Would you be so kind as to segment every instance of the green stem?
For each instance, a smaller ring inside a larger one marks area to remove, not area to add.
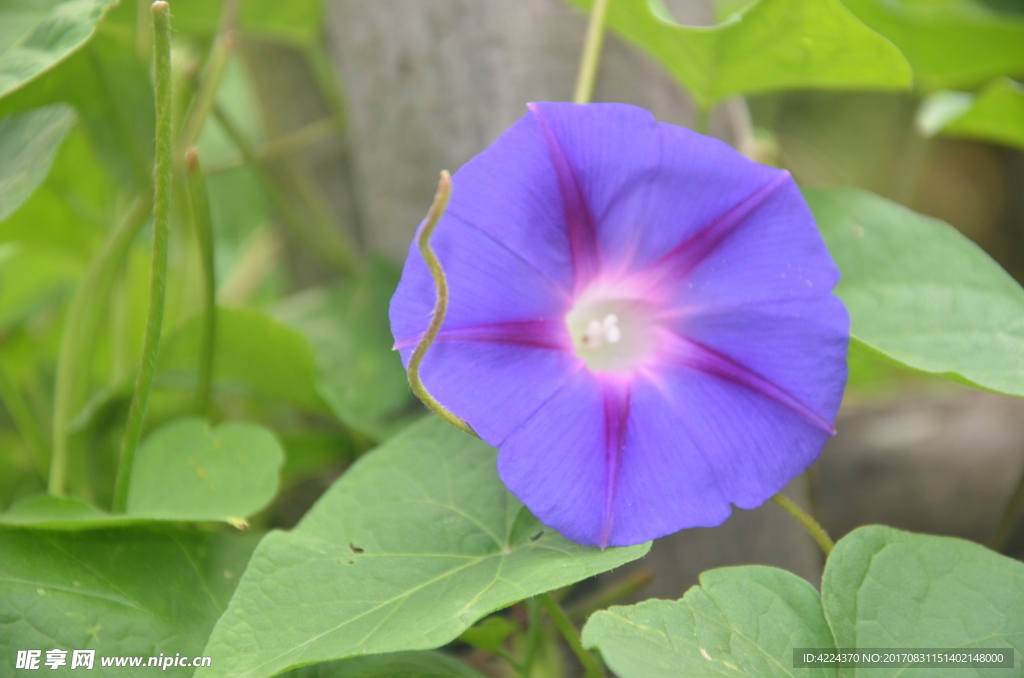
[[[312,251],[343,273],[351,272],[355,267],[355,261],[348,249],[335,238],[324,237],[318,230],[309,227],[305,218],[294,210],[289,201],[278,188],[264,161],[259,158],[245,137],[224,111],[215,102],[212,111],[215,118],[254,172],[264,192],[273,204],[275,211],[285,223],[302,241]]]
[[[176,162],[180,160],[185,152],[196,143],[205,121],[214,107],[216,93],[232,53],[237,43],[237,35],[233,29],[237,12],[238,0],[227,0],[224,5],[220,21],[221,27],[212,47],[195,95],[187,112],[179,134],[175,155]]]
[[[599,64],[605,29],[605,21],[610,0],[594,0],[590,15],[589,23],[582,54],[573,99],[573,103],[584,104],[591,101]]]
[[[186,154],[187,185],[190,204],[198,242],[204,281],[203,308],[203,320],[198,369],[198,377],[194,401],[194,412],[200,416],[205,415],[209,403],[216,333],[216,286],[213,233],[205,179],[200,166],[197,148],[193,147]]]
[[[170,11],[167,1],[159,0],[150,5],[153,19],[156,129],[154,181],[154,226],[149,308],[141,362],[134,393],[129,412],[123,447],[115,483],[113,509],[120,513],[125,511],[134,456],[141,434],[157,358],[162,327],[166,287],[169,229],[170,199],[173,162],[172,151],[172,128]]]
[[[566,611],[570,618],[576,621],[582,621],[598,610],[603,609],[628,597],[648,586],[654,579],[653,572],[642,570],[634,573],[620,582],[615,582],[610,588],[598,592],[593,596],[586,599],[573,606]]]
[[[594,656],[583,648],[579,635],[569,618],[558,604],[553,600],[549,594],[543,594],[538,597],[541,604],[547,612],[569,646],[584,668],[586,678],[604,678],[604,673]]]
[[[523,675],[522,665],[513,658],[513,657],[503,650],[499,648],[494,648],[492,651],[495,655],[503,660],[519,675]]]
[[[531,598],[524,601],[529,618],[526,639],[526,648],[519,672],[521,678],[530,678],[533,666],[541,645],[543,629],[541,622],[541,607],[537,598]]]
[[[253,158],[259,161],[269,160],[311,147],[327,140],[337,134],[336,124],[333,118],[324,118],[304,126],[295,131],[263,144],[253,149]],[[246,162],[245,157],[240,153],[218,162],[205,165],[204,173],[209,176],[238,169],[244,166]]]
[[[803,526],[819,545],[827,556],[831,553],[834,547],[834,543],[826,532],[817,522],[790,499],[781,494],[776,494],[770,499],[778,505],[797,520]]]
[[[41,429],[29,406],[18,387],[9,377],[4,367],[0,364],[0,401],[7,410],[35,460],[41,476],[45,478],[48,472],[49,463],[47,445]]]
[[[463,420],[448,410],[430,394],[420,378],[419,369],[424,357],[440,330],[445,318],[448,302],[448,290],[446,278],[442,267],[429,243],[430,238],[447,205],[451,191],[451,179],[448,171],[442,171],[438,188],[424,224],[417,237],[417,244],[421,254],[429,269],[435,284],[436,300],[430,323],[414,349],[408,365],[408,376],[410,385],[415,395],[433,412],[450,424],[471,435],[476,435],[470,426]]]
[[[336,127],[335,131],[339,134],[345,134],[346,124],[344,98],[340,88],[336,70],[322,40],[314,40],[307,45],[304,54],[321,92],[327,103]]]
[[[1022,474],[1015,491],[1011,497],[1008,503],[998,527],[990,542],[990,546],[994,551],[1002,552],[1010,538],[1018,521],[1024,513],[1024,474]]]
[[[125,216],[111,232],[97,254],[89,263],[70,300],[61,335],[57,358],[52,433],[53,437],[49,477],[49,493],[58,496],[64,495],[67,474],[69,429],[76,392],[76,374],[84,380],[87,376],[88,365],[84,363],[82,345],[92,343],[86,336],[87,321],[94,304],[105,298],[131,244],[147,220],[153,205],[152,193],[148,192],[135,201]]]

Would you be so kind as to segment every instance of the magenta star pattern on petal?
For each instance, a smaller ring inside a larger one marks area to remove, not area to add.
[[[789,173],[751,162],[720,141],[656,121],[647,111],[627,105],[538,103],[492,145],[453,175],[451,201],[431,240],[451,285],[449,309],[439,336],[425,358],[420,372],[427,389],[499,451],[498,471],[505,484],[543,522],[574,541],[602,546],[635,544],[688,527],[719,525],[729,516],[732,504],[749,510],[763,503],[816,459],[830,434],[845,384],[849,320],[841,301],[831,293],[840,276]],[[426,327],[435,302],[433,281],[414,245],[390,308],[392,329],[405,363]]]

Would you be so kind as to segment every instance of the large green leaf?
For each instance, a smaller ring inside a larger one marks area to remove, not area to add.
[[[1024,397],[1024,290],[978,247],[947,224],[858,189],[806,189],[805,194],[832,255],[843,274],[836,291],[850,311],[852,337],[890,359],[920,371],[941,374],[981,388]]]
[[[686,87],[700,105],[707,107],[731,95],[786,89],[905,89],[911,86],[911,69],[901,54],[890,42],[865,26],[837,0],[761,0],[733,14],[727,21],[709,28],[676,25],[661,0],[613,0],[608,11],[607,23],[627,40],[652,54]],[[589,11],[593,0],[568,0]]]
[[[0,10],[0,25],[6,25],[10,13],[11,26],[25,31],[21,37],[12,40],[12,28],[4,28],[0,45],[7,48],[0,55],[0,98],[19,88],[53,67],[88,41],[107,8],[117,0],[67,0],[58,4],[43,1],[34,7],[28,3],[15,1],[10,8],[5,4]],[[49,10],[45,14],[38,9],[45,8]]]
[[[796,667],[794,648],[815,648],[819,650],[886,648],[922,649],[1015,648],[1018,669],[1024,649],[1024,564],[960,539],[915,534],[877,525],[854,530],[838,543],[826,562],[820,597],[811,585],[785,570],[756,566],[717,569],[701,574],[700,583],[678,601],[648,601],[628,607],[614,607],[593,615],[582,632],[585,645],[599,649],[610,667],[622,678],[672,678],[751,676],[869,676],[883,678],[907,674],[902,666],[843,667],[837,675],[836,666]],[[945,669],[936,675],[1007,676],[1006,668]]]
[[[273,434],[258,425],[227,422],[214,429],[202,419],[181,419],[152,432],[139,448],[132,470],[125,514],[109,514],[82,501],[42,495],[17,503],[0,517],[0,524],[47,529],[90,529],[152,521],[222,521],[237,525],[267,506],[277,494],[279,472],[284,460],[283,450]]]
[[[0,98],[0,116],[62,102],[73,106],[99,158],[113,175],[129,188],[143,191],[148,185],[152,174],[155,119],[153,97],[147,66],[136,54],[134,39],[131,32],[98,31],[87,44],[25,86]]]
[[[218,308],[214,365],[214,387],[217,392],[286,402],[309,411],[324,411],[325,407],[316,390],[317,371],[316,359],[308,341],[299,333],[260,311],[249,309]],[[162,343],[157,372],[156,385],[163,388],[182,388],[191,391],[195,385],[198,355],[202,335],[201,318],[197,316],[169,335]]]
[[[1016,648],[1018,672],[1024,655],[1024,563],[1003,556],[974,543],[953,538],[914,534],[882,526],[858,528],[839,542],[828,560],[822,579],[822,598],[825,613],[839,648]],[[844,669],[851,678],[860,675],[882,678],[904,674],[901,668]],[[995,676],[1008,675],[1006,669],[992,668],[969,675]]]
[[[213,665],[196,675],[268,677],[295,666],[357,655],[434,648],[451,641],[484,615],[525,598],[576,582],[644,555],[650,544],[602,550],[573,544],[539,523],[502,485],[495,468],[495,450],[432,417],[409,428],[362,458],[327,492],[291,533],[271,532],[259,546],[228,609],[215,628],[205,653],[213,657]]]
[[[234,537],[196,532],[123,530],[82,533],[55,533],[0,529],[0,658],[0,675],[15,676],[14,664],[18,650],[41,650],[62,649],[95,649],[93,676],[127,676],[126,668],[101,667],[101,656],[138,656],[147,658],[161,654],[199,656],[211,629],[225,607],[256,541],[253,537]],[[193,669],[175,667],[159,675],[190,676]]]
[[[406,374],[397,352],[390,349],[393,342],[388,317],[388,305],[399,280],[399,271],[389,262],[375,258],[363,273],[353,280],[328,289],[305,292],[279,304],[276,315],[308,337],[316,353],[319,370],[318,389],[337,417],[344,423],[378,441],[386,438],[421,413],[418,409],[410,414],[411,397]]]
[[[300,668],[285,674],[286,678],[482,678],[479,674],[455,659],[439,652],[427,651],[374,655],[354,658]]]
[[[610,668],[623,678],[716,677],[747,675],[762,678],[809,676],[824,678],[837,676],[835,668],[793,669],[793,647],[834,647],[834,642],[822,610],[821,599],[814,587],[794,574],[775,568],[758,566],[712,569],[700,575],[700,585],[692,588],[678,601],[650,600],[628,607],[615,607],[593,614],[584,629],[583,641],[586,646],[599,648]]]
[[[15,115],[8,115],[0,120],[0,156],[4,159],[0,166],[0,221],[4,221],[26,200],[45,178],[50,168],[58,147],[75,120],[74,112],[67,106],[58,104]]]
[[[864,23],[888,38],[900,48],[913,68],[916,88],[928,91],[944,88],[970,88],[986,82],[996,76],[1024,73],[1024,17],[1014,14],[989,11],[977,3],[951,1],[913,2],[906,0],[843,0],[844,4]]]
[[[925,134],[932,135],[938,133],[948,136],[977,139],[1013,146],[1024,150],[1024,86],[1008,78],[998,78],[976,96],[968,93],[945,91],[935,93],[924,102],[918,115],[918,125]]]

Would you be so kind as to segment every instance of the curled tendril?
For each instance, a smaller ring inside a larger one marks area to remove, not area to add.
[[[450,424],[467,433],[476,436],[470,425],[443,406],[428,390],[420,378],[419,369],[427,351],[435,339],[444,321],[448,304],[448,284],[443,269],[429,242],[434,229],[444,212],[451,194],[451,176],[447,170],[441,172],[439,184],[426,219],[417,236],[417,243],[420,253],[427,265],[435,285],[436,299],[430,323],[414,349],[408,365],[408,379],[413,392],[431,411]]]

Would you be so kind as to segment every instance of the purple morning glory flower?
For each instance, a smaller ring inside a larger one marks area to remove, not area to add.
[[[720,525],[734,505],[748,509],[760,505],[813,462],[830,434],[845,384],[849,320],[843,304],[831,292],[840,275],[790,174],[751,162],[720,141],[654,120],[648,112],[628,105],[537,103],[493,144],[453,175],[451,201],[431,240],[451,285],[445,324],[420,368],[424,383],[443,405],[465,420],[489,444],[499,447],[498,472],[509,489],[543,522],[574,541],[602,546],[635,544],[688,527]],[[414,245],[390,309],[393,332],[405,363],[428,323],[435,300],[432,278]]]

